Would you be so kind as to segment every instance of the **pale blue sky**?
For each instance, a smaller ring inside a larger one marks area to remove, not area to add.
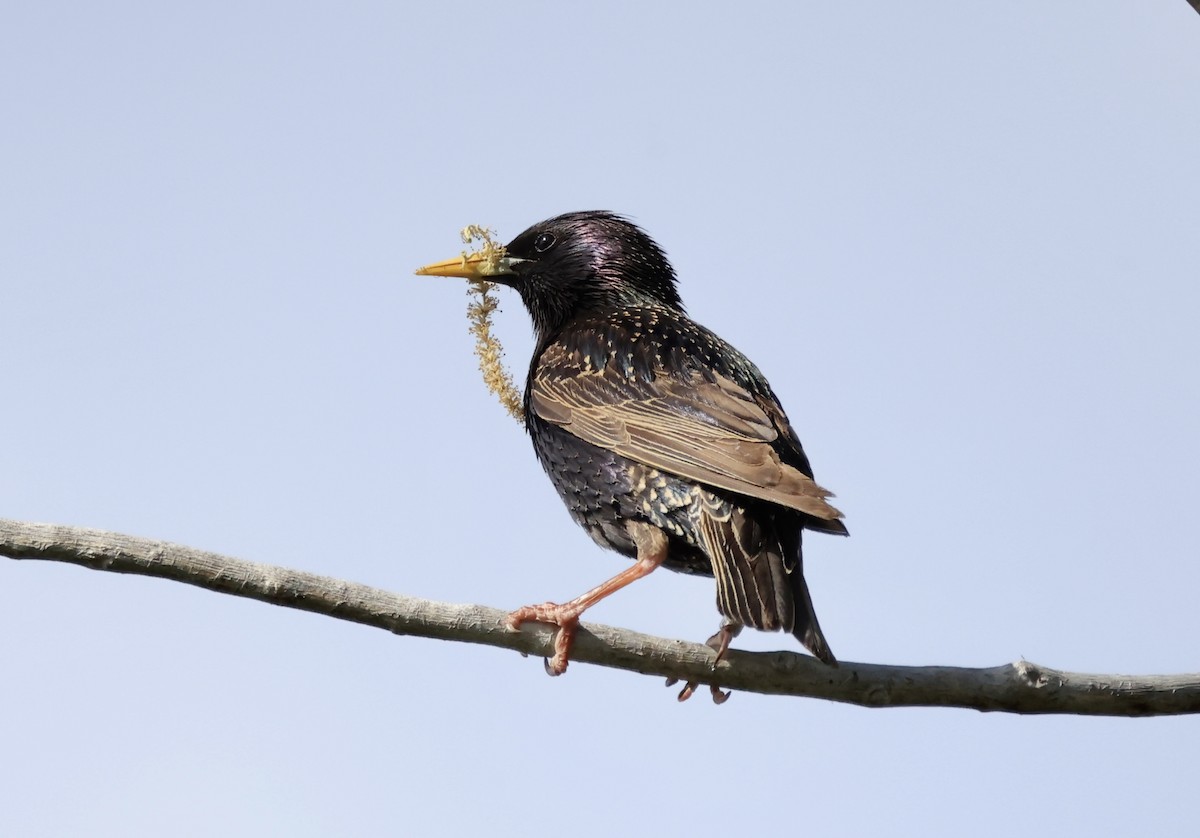
[[[691,313],[755,358],[788,408],[822,482],[838,493],[852,538],[808,538],[807,573],[830,646],[847,661],[989,666],[1021,657],[1070,670],[1143,673],[1200,671],[1196,520],[1200,499],[1200,245],[1200,17],[1182,0],[1156,2],[611,4],[588,10],[562,4],[8,4],[0,14],[0,263],[4,405],[0,418],[0,516],[113,529],[360,581],[408,594],[505,608],[572,596],[623,567],[570,522],[520,431],[484,389],[475,370],[460,283],[412,276],[415,266],[456,254],[460,226],[485,222],[508,238],[553,213],[601,207],[632,215],[669,251]],[[0,560],[0,835],[519,834],[540,821],[578,834],[780,834],[1005,835],[1032,825],[1044,832],[1162,832],[1194,827],[1199,719],[1025,718],[950,710],[877,710],[742,694],[716,708],[702,695],[680,707],[657,680],[580,665],[552,681],[538,662],[493,649],[406,638],[163,582]],[[594,621],[700,641],[717,625],[712,582],[660,572],[594,609]],[[498,329],[520,377],[530,350],[528,318],[508,296]],[[739,647],[800,649],[789,636],[745,634]]]

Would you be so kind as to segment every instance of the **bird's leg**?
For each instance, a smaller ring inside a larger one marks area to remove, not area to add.
[[[555,637],[555,653],[546,664],[547,672],[552,675],[562,674],[567,668],[570,652],[582,613],[602,599],[647,575],[660,566],[667,557],[668,541],[664,532],[656,527],[639,521],[628,521],[626,526],[637,548],[637,559],[634,565],[569,602],[558,604],[550,602],[522,607],[507,616],[509,629],[518,630],[523,623],[533,621],[556,625],[560,628]]]
[[[707,640],[706,644],[716,652],[716,656],[713,662],[713,669],[723,659],[730,646],[731,641],[741,633],[743,625],[724,619],[718,631]]]
[[[737,637],[743,628],[741,624],[735,623],[726,618],[717,632],[708,639],[705,644],[714,650],[716,654],[712,666],[714,670],[725,655],[733,638]],[[689,681],[677,697],[680,702],[686,701],[691,697],[699,683],[698,681]],[[731,693],[721,691],[717,685],[713,684],[710,689],[714,703],[723,704],[729,697]],[[677,679],[669,679],[667,683],[668,687],[677,683]]]

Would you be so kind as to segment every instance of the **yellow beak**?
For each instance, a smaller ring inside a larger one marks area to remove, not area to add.
[[[414,271],[418,275],[449,277],[458,277],[470,279],[485,279],[492,276],[513,274],[512,263],[518,260],[507,257],[495,258],[494,254],[490,260],[483,252],[454,258],[424,266]]]

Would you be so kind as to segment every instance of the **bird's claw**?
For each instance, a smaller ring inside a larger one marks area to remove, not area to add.
[[[734,623],[723,623],[717,632],[704,643],[716,653],[711,665],[713,672],[728,651],[731,641],[740,633],[742,625]],[[722,704],[730,698],[731,692],[722,690],[715,684],[709,684],[713,702],[718,705]],[[679,702],[687,701],[693,694],[700,682],[696,681],[689,681],[680,692],[677,698]],[[666,687],[672,687],[680,680],[675,678],[667,678]]]
[[[505,620],[509,630],[518,631],[525,622],[539,622],[558,626],[554,641],[554,655],[550,658],[544,658],[544,668],[548,675],[555,676],[563,674],[568,667],[570,651],[579,625],[578,614],[572,609],[550,602],[539,605],[524,606],[510,613]]]
[[[715,705],[720,705],[724,703],[729,699],[731,692],[727,691],[722,691],[719,686],[715,684],[709,685],[712,699]],[[687,701],[693,694],[699,682],[693,681],[689,681],[681,691],[676,699],[680,702]],[[677,679],[669,679],[667,685],[672,686],[677,683]]]

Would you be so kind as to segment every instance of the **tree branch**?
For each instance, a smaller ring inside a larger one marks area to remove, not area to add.
[[[577,638],[571,659],[640,673],[719,685],[741,691],[820,698],[871,707],[938,706],[1029,714],[1057,713],[1111,716],[1157,716],[1200,712],[1200,674],[1169,676],[1094,675],[1063,672],[1023,661],[987,668],[891,666],[844,662],[835,669],[795,652],[753,653],[731,650],[715,671],[711,668],[712,650],[700,644],[660,638],[595,624],[584,624]],[[165,578],[212,590],[361,623],[400,634],[484,644],[538,656],[552,655],[554,628],[529,623],[516,633],[505,628],[505,611],[484,607],[433,602],[332,578],[237,559],[179,545],[97,530],[0,519],[0,555],[21,559],[61,561],[93,569]]]

